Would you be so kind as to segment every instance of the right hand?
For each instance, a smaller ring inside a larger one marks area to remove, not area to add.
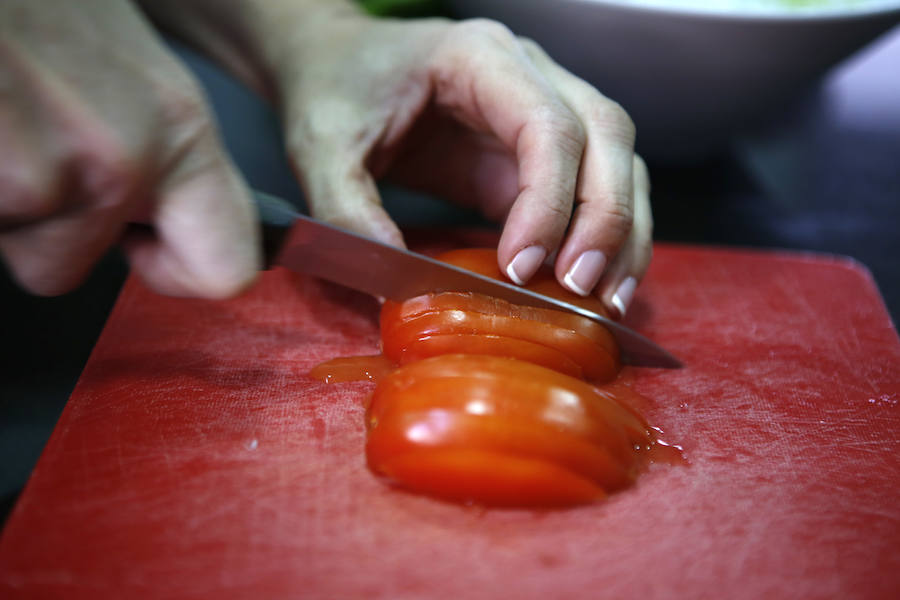
[[[4,0],[0,5],[0,159],[0,252],[20,285],[34,293],[51,296],[74,288],[110,246],[121,240],[134,270],[154,289],[165,294],[218,298],[233,295],[250,284],[259,266],[258,234],[248,191],[220,144],[210,112],[196,82],[163,45],[143,17],[130,3],[117,0]],[[153,225],[155,235],[127,231],[128,222]]]

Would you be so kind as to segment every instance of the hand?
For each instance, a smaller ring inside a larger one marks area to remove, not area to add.
[[[75,3],[64,0],[5,0],[0,6],[0,146],[5,154],[0,164],[0,252],[20,284],[33,292],[47,295],[61,293],[77,286],[108,247],[121,239],[134,269],[155,289],[166,294],[222,297],[236,293],[251,282],[258,268],[257,234],[248,192],[221,148],[206,105],[194,81],[161,44],[140,13],[121,0],[85,0]],[[127,233],[127,223],[143,222],[154,226],[155,235]]]
[[[625,111],[590,86],[559,67],[533,42],[518,39],[501,25],[485,21],[454,23],[443,21],[394,22],[358,17],[335,19],[312,40],[308,34],[297,44],[316,44],[316,54],[299,49],[284,56],[314,57],[282,64],[278,78],[291,153],[315,216],[394,244],[403,243],[399,231],[381,207],[374,180],[382,176],[480,208],[488,217],[506,221],[498,250],[499,265],[517,284],[526,282],[546,257],[558,250],[555,267],[559,282],[581,295],[598,294],[615,314],[622,315],[650,260],[652,219],[649,206],[649,183],[646,168],[633,151],[634,128]]]
[[[651,219],[647,170],[633,151],[634,126],[622,108],[554,63],[535,43],[517,38],[503,26],[489,21],[453,22],[439,19],[410,21],[377,20],[364,16],[350,3],[333,0],[154,0],[143,5],[154,17],[206,51],[279,105],[286,126],[289,150],[313,216],[390,243],[403,245],[400,232],[381,206],[374,180],[382,176],[473,206],[505,224],[497,253],[500,266],[515,282],[526,282],[544,259],[556,253],[555,272],[563,285],[582,295],[598,294],[615,314],[622,315],[651,258]]]

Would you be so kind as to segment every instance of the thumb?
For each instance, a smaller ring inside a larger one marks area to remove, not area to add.
[[[233,296],[249,286],[255,279],[261,264],[258,226],[248,188],[230,161],[211,129],[195,140],[190,149],[170,168],[157,188],[151,218],[155,231],[154,236],[133,232],[128,233],[123,245],[134,269],[150,287],[162,294],[177,296],[192,296],[216,299]]]

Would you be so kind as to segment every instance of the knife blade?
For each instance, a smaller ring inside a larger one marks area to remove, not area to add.
[[[448,291],[468,291],[497,297],[513,303],[571,312],[600,323],[612,333],[621,348],[623,362],[637,366],[667,368],[678,368],[683,365],[676,357],[646,337],[619,323],[582,307],[533,292],[515,285],[483,276],[411,251],[394,247],[318,221],[300,213],[287,201],[259,191],[253,191],[263,230],[264,248],[268,265],[279,265],[297,272],[317,277],[379,297],[400,301],[423,294]],[[283,244],[287,231],[291,231],[290,244]]]

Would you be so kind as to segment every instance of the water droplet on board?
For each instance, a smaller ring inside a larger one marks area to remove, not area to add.
[[[872,405],[887,406],[897,406],[900,401],[898,399],[896,394],[883,394],[876,397],[868,398],[867,402]]]

